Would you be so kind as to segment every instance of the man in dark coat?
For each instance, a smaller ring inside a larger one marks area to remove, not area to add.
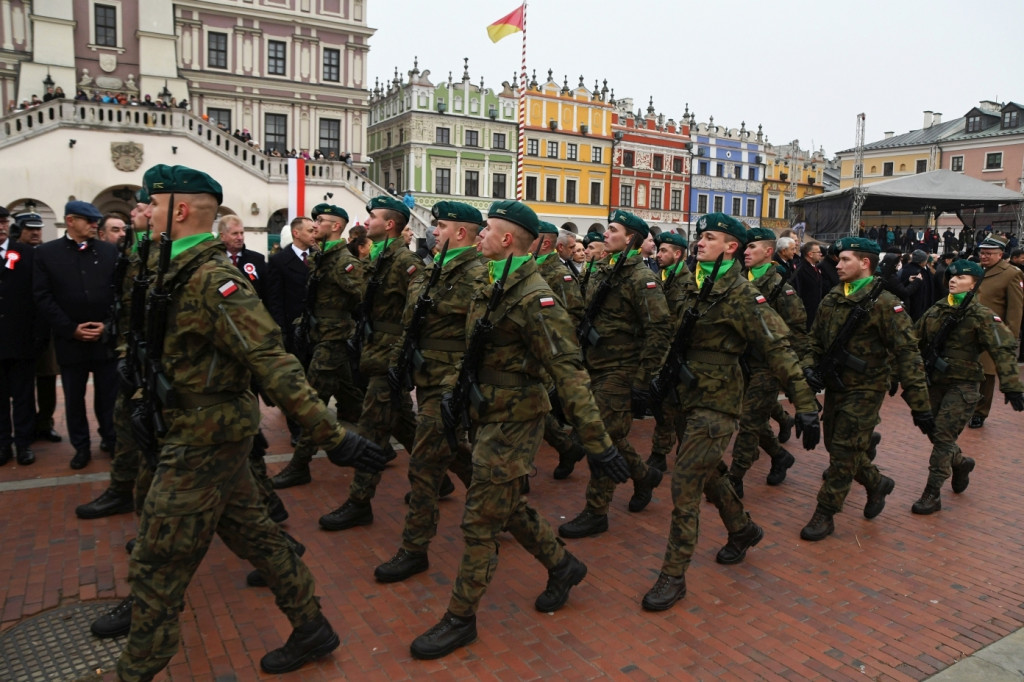
[[[801,259],[797,268],[793,285],[804,304],[807,315],[808,331],[812,323],[821,300],[825,293],[821,271],[818,265],[823,256],[821,245],[817,242],[809,241],[801,246]]]
[[[73,469],[83,469],[91,460],[91,443],[85,405],[85,395],[89,374],[93,374],[94,404],[101,440],[100,450],[113,453],[115,441],[113,411],[118,385],[113,347],[106,337],[108,319],[114,299],[113,276],[118,254],[116,246],[96,239],[97,224],[103,215],[90,203],[70,200],[65,207],[66,235],[40,246],[35,250],[33,287],[36,306],[54,332],[57,359],[60,366],[69,436],[76,453],[70,463]]]
[[[923,251],[918,249],[912,252],[910,262],[900,270],[899,278],[902,285],[907,286],[910,282],[920,280],[921,284],[910,296],[904,299],[909,315],[915,323],[934,302],[933,287],[933,274],[926,265],[928,255]]]
[[[218,231],[222,242],[226,245],[228,257],[236,267],[243,271],[246,277],[253,286],[260,299],[265,301],[265,286],[267,271],[266,259],[262,254],[246,248],[245,243],[245,228],[240,218],[232,214],[224,216],[218,223]]]

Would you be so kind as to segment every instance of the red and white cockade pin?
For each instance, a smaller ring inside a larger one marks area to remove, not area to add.
[[[243,269],[248,275],[251,280],[255,281],[258,277],[254,263],[246,263],[243,268]]]
[[[12,270],[15,268],[15,264],[20,260],[21,256],[17,251],[9,250],[6,255],[6,260],[5,267],[10,270]]]

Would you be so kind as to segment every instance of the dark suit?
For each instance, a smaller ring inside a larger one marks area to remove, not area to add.
[[[660,273],[660,268],[657,263],[656,258],[652,256],[648,258],[643,258],[644,264],[655,274]]]
[[[114,298],[113,278],[118,252],[113,244],[91,239],[83,251],[71,240],[63,236],[36,247],[34,257],[34,297],[39,311],[54,333],[56,354],[61,371],[69,436],[75,450],[90,449],[90,436],[85,407],[85,394],[89,373],[94,375],[95,410],[102,440],[114,444],[113,409],[117,390],[116,361],[111,345],[103,340],[88,342],[72,338],[78,325],[85,322],[108,322]]]
[[[267,267],[266,259],[262,254],[246,248],[239,252],[236,266],[243,271],[256,291],[261,300],[266,301],[266,289]],[[228,254],[229,259],[234,260],[230,252]]]
[[[285,247],[278,253],[268,259],[265,303],[273,318],[282,329],[286,348],[291,350],[293,341],[293,322],[303,311],[308,279],[310,271],[308,266],[296,255],[291,245]]]
[[[0,447],[6,447],[12,443],[20,449],[29,447],[34,438],[34,358],[37,345],[45,335],[37,315],[32,290],[34,248],[18,243],[9,243],[0,260],[0,402]]]
[[[824,295],[822,275],[818,268],[802,258],[796,270],[795,279],[792,280],[794,287],[804,304],[807,315],[808,332],[814,319],[817,310]]]

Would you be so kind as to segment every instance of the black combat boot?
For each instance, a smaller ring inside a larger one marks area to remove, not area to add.
[[[265,578],[259,570],[253,570],[247,575],[246,582],[249,587],[266,587],[267,583]],[[287,542],[298,557],[302,557],[306,553],[306,548],[302,543],[286,532],[281,531]]]
[[[440,622],[418,637],[412,643],[409,649],[414,659],[429,660],[443,657],[459,648],[470,644],[477,638],[476,621],[475,614],[465,618],[446,612]]]
[[[929,483],[922,494],[920,499],[913,503],[911,510],[913,514],[927,515],[941,510],[941,496],[939,486]]]
[[[426,552],[410,552],[401,547],[394,557],[377,567],[374,572],[374,576],[377,581],[383,583],[390,583],[403,581],[414,575],[429,570],[429,560]]]
[[[16,446],[16,460],[19,465],[25,466],[33,464],[36,460],[34,453],[28,446]]]
[[[969,475],[975,467],[975,460],[965,456],[960,464],[952,467],[952,479],[951,483],[953,492],[959,494],[966,490],[969,484]]]
[[[553,477],[557,480],[563,480],[571,475],[577,463],[585,457],[586,453],[582,445],[574,441],[572,446],[566,453],[559,453],[559,462],[553,473]]]
[[[792,467],[795,463],[795,456],[783,448],[780,454],[772,458],[770,470],[766,479],[766,483],[771,486],[776,486],[781,484],[786,478],[788,469]]]
[[[885,499],[894,489],[894,481],[889,477],[882,475],[878,485],[874,490],[869,491],[867,501],[863,511],[864,518],[872,519],[878,516],[885,507]]]
[[[816,509],[809,523],[801,530],[800,537],[805,540],[812,541],[819,541],[823,539],[834,532],[833,514],[824,510],[819,505]]]
[[[268,514],[271,520],[279,524],[285,522],[289,517],[289,513],[285,507],[283,502],[279,496],[272,489],[268,496]]]
[[[80,505],[75,509],[76,516],[81,519],[96,519],[124,513],[129,513],[134,511],[133,493],[129,492],[121,492],[108,487],[101,495],[91,502]]]
[[[274,489],[282,489],[307,484],[311,482],[311,477],[308,465],[300,465],[292,461],[278,474],[271,478],[271,483]]]
[[[134,601],[133,597],[129,596],[112,609],[91,623],[90,629],[93,635],[100,638],[120,637],[128,634],[131,626],[132,612]]]
[[[738,469],[729,471],[727,476],[738,498],[743,499],[744,493],[744,488],[743,479],[745,472]]]
[[[641,604],[643,609],[649,611],[663,611],[668,609],[679,600],[685,596],[686,590],[685,575],[675,577],[660,573],[655,585],[644,595]]]
[[[646,462],[647,467],[653,467],[664,473],[667,471],[667,456],[663,453],[658,453],[652,452]]]
[[[554,567],[548,570],[549,576],[545,591],[535,600],[535,607],[538,611],[548,613],[558,610],[566,604],[571,588],[581,582],[586,575],[588,570],[585,564],[567,551],[562,560]]]
[[[608,522],[607,515],[599,515],[589,509],[585,509],[576,518],[559,526],[558,533],[561,537],[568,538],[581,538],[600,534],[608,530]]]
[[[327,655],[336,649],[340,643],[339,637],[324,616],[320,614],[311,621],[294,629],[284,646],[269,652],[260,661],[263,672],[279,674],[296,670],[307,663]]]
[[[663,476],[662,471],[654,467],[648,467],[647,475],[641,482],[634,481],[634,493],[628,504],[628,510],[631,512],[639,512],[645,509],[651,501],[653,496],[653,490],[661,483]]]
[[[877,455],[877,448],[882,438],[881,434],[877,431],[873,431],[869,441],[869,445],[866,454],[868,459],[873,462]]]
[[[764,535],[764,530],[750,519],[743,529],[734,533],[729,533],[727,544],[716,554],[716,561],[721,564],[731,565],[741,562],[749,548],[758,544]]]
[[[342,530],[361,525],[369,525],[373,523],[373,515],[371,503],[358,503],[348,499],[341,507],[319,518],[319,524],[324,530],[335,531]]]

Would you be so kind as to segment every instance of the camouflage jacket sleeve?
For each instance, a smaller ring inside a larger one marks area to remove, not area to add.
[[[280,331],[251,286],[227,258],[221,242],[206,241],[185,251],[173,262],[168,277],[174,284],[162,368],[172,383],[178,408],[165,410],[169,427],[168,442],[207,444],[240,440],[256,433],[259,423],[259,407],[249,389],[251,375],[285,413],[298,421],[319,442],[329,447],[339,441],[345,433],[308,384],[299,361],[284,349]],[[188,277],[179,283],[177,273]]]
[[[879,298],[872,311],[871,319],[878,319],[878,328],[881,333],[883,347],[890,349],[894,365],[904,390],[903,397],[913,411],[926,411],[931,410],[926,378],[916,336],[913,329],[913,323],[900,301],[893,295],[885,291]],[[882,391],[888,387],[888,373],[886,372],[879,387]]]
[[[671,327],[673,331],[677,327],[683,312],[683,283],[688,279],[692,279],[693,275],[684,263],[678,272],[670,279],[665,276],[665,270],[662,271],[661,278],[667,306],[671,315]]]
[[[773,269],[751,283],[770,303],[771,307],[782,320],[787,330],[787,339],[801,366],[810,364],[809,342],[806,330],[807,326],[805,310],[802,301],[792,286],[785,284],[773,303],[769,298],[783,278]],[[748,363],[752,369],[766,368],[768,364],[765,358],[752,347],[748,353]]]
[[[568,313],[574,326],[578,326],[584,311],[584,303],[582,294],[576,279],[568,269],[561,263],[556,254],[551,253],[538,268],[540,273]]]
[[[317,323],[313,335],[314,342],[347,340],[354,332],[353,316],[361,300],[364,283],[364,264],[354,257],[343,244],[337,244],[321,256],[315,273],[310,276],[319,278],[316,284],[316,299],[313,303],[313,310]]]
[[[401,239],[394,239],[389,245],[387,251],[379,256],[368,274],[368,281],[374,277],[376,267],[387,267],[383,280],[374,297],[370,318],[374,335],[364,347],[360,363],[360,370],[366,377],[384,375],[388,367],[396,361],[401,348],[400,343],[403,332],[401,321],[406,304],[409,284],[423,267],[422,261],[408,249]]]

